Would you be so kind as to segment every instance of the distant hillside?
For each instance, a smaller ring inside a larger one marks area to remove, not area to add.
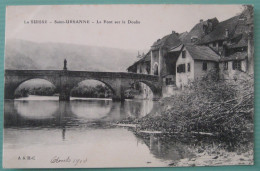
[[[112,48],[92,46],[81,45],[60,43],[38,43],[22,40],[12,39],[6,41],[5,66],[6,69],[63,69],[63,60],[66,58],[68,62],[68,70],[78,70],[101,71],[126,71],[126,68],[132,64],[136,60],[137,50],[128,50]]]

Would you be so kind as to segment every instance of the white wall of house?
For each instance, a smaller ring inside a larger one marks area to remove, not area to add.
[[[159,50],[155,50],[157,51],[152,51],[151,54],[151,74],[154,75],[154,69],[155,63],[158,67],[158,73],[159,71]]]
[[[216,65],[216,62],[210,61],[194,60],[191,56],[189,52],[188,52],[185,47],[183,50],[187,51],[186,52],[186,56],[184,59],[182,56],[182,52],[180,55],[176,63],[176,86],[179,88],[181,88],[189,83],[190,82],[195,80],[193,79],[200,79],[207,74],[210,70],[215,69]],[[177,67],[181,64],[185,64],[185,72],[180,73],[178,72],[177,71]],[[207,70],[203,70],[203,63],[206,62],[207,64]],[[190,63],[190,72],[188,72],[188,63]]]
[[[246,72],[247,70],[247,60],[243,60],[242,62],[241,60],[241,67],[242,71]]]
[[[139,63],[137,66],[137,73],[148,74],[149,74],[147,71],[147,67],[145,63]]]
[[[184,51],[186,51],[186,57],[184,58],[182,58],[182,54],[181,52],[176,63],[176,86],[179,88],[183,87],[183,86],[188,84],[189,80],[194,80],[194,61],[190,54],[189,53],[186,49],[185,47],[183,50]],[[185,64],[185,72],[179,73],[177,71],[177,67],[181,64]],[[188,72],[188,63],[190,63],[190,72]]]
[[[216,68],[216,62],[211,61],[207,61],[195,60],[194,65],[194,78],[196,79],[200,79],[208,73],[209,73],[209,71]],[[207,70],[203,70],[203,63],[206,62],[207,64]]]
[[[238,70],[234,70],[233,67],[233,61],[225,61],[228,63],[228,67],[229,68],[225,69],[225,62],[220,62],[219,66],[220,70],[220,78],[223,79],[234,79],[234,76],[236,76],[237,78]],[[241,70],[244,72],[248,71],[247,70],[247,60],[245,59],[246,60],[242,60],[241,63]]]

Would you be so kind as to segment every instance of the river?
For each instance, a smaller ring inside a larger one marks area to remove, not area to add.
[[[152,136],[147,139],[136,136],[131,129],[119,127],[111,126],[112,123],[128,118],[140,118],[150,113],[157,113],[159,108],[158,102],[146,100],[127,100],[123,103],[118,102],[114,102],[110,99],[71,98],[71,102],[59,102],[56,96],[49,97],[45,96],[29,96],[29,97],[12,100],[5,100],[4,109],[4,167],[29,167],[31,168],[82,167],[163,167],[168,166],[182,159],[190,159],[194,157],[194,144],[175,141],[161,142],[158,137]]]

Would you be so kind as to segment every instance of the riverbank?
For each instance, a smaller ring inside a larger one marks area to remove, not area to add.
[[[164,98],[159,101],[159,112],[155,113],[151,113],[139,119],[131,118],[126,119],[119,123],[132,124],[137,124],[139,130],[158,131],[169,134],[182,133],[190,133],[194,132],[197,133],[217,135],[224,141],[230,141],[232,142],[241,141],[241,137],[245,134],[252,134],[254,125],[253,123],[254,109],[254,82],[252,77],[246,77],[242,79],[230,82],[206,78],[200,81],[196,81],[190,84],[185,90],[178,94],[173,96]]]
[[[191,158],[186,157],[172,164],[174,166],[195,166],[218,165],[230,165],[239,164],[244,165],[253,164],[253,136],[254,124],[253,120],[254,116],[254,84],[253,77],[246,76],[238,80],[224,81],[206,78],[200,81],[196,81],[190,84],[185,90],[178,94],[170,97],[164,98],[159,101],[159,112],[149,114],[141,118],[128,118],[118,123],[121,124],[135,125],[135,129],[131,128],[135,134],[144,138],[148,138],[156,132],[161,132],[157,135],[160,139],[177,138],[180,142],[184,139],[195,140],[199,142],[203,138],[207,137],[210,139],[214,139],[212,143],[218,144],[216,147],[214,145],[209,148],[206,146],[198,146],[191,151],[195,156]]]
[[[214,151],[210,150],[200,153],[197,153],[195,157],[191,158],[185,158],[178,161],[175,166],[201,166],[211,166],[240,165],[252,165],[254,164],[254,160],[253,149],[246,152],[241,153],[239,152],[227,152],[223,149],[216,152],[214,149]]]
[[[154,154],[155,156],[159,156],[164,155],[164,159],[167,161],[165,166],[174,167],[210,166],[237,165],[254,165],[253,135],[248,136],[247,139],[249,141],[243,143],[231,144],[227,142],[223,142],[219,140],[219,138],[211,134],[180,133],[172,134],[166,134],[159,131],[146,131],[138,129],[139,126],[135,124],[115,124],[112,126],[123,127],[134,133],[138,137],[144,141],[144,142]],[[176,159],[176,152],[178,156]]]

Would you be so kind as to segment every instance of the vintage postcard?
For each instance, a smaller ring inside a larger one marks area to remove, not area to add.
[[[3,168],[79,168],[158,167],[215,166],[232,165],[254,165],[254,141],[253,137],[254,123],[254,26],[252,5],[165,5],[46,5],[6,6],[5,52]]]

